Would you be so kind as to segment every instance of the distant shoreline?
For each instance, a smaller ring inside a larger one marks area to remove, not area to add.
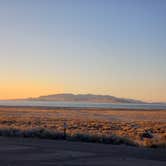
[[[59,109],[66,110],[86,110],[91,111],[89,110],[103,111],[101,110],[108,111],[148,111],[146,112],[153,111],[166,111],[166,109],[134,109],[130,108],[132,109],[126,108],[104,108],[88,107],[83,108],[85,107],[64,107],[48,106],[12,106],[0,105],[0,108],[31,108],[29,109],[33,108],[43,110],[41,109],[46,110],[44,109],[51,110],[61,110]]]
[[[161,104],[135,103],[105,103],[87,102],[83,102],[75,101],[77,102],[67,101],[34,101],[24,100],[18,101],[20,100],[14,101],[4,101],[0,100],[0,106],[4,106],[29,107],[36,107],[43,108],[43,107],[48,109],[50,108],[57,109],[55,108],[62,109],[96,109],[113,110],[111,109],[120,110],[118,109],[123,110],[166,110],[166,104]]]

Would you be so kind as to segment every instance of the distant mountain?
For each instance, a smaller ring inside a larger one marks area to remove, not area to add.
[[[56,94],[44,96],[42,96],[35,98],[28,98],[28,100],[43,101],[68,101],[73,102],[71,101],[78,102],[89,102],[106,103],[145,103],[142,101],[131,99],[120,98],[108,95],[102,95],[86,94],[76,94],[66,93],[64,94]]]

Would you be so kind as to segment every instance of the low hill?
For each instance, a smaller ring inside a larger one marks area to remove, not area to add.
[[[42,96],[35,98],[30,98],[27,100],[48,101],[68,101],[72,102],[70,101],[77,102],[89,102],[106,103],[145,103],[143,102],[138,100],[130,99],[120,98],[108,95],[102,95],[86,94],[77,94],[66,93],[62,94],[57,94]]]

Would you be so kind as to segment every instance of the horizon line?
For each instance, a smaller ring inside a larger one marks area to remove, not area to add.
[[[148,103],[166,103],[166,101],[155,101],[145,100],[127,97],[119,97],[109,94],[104,94],[90,93],[73,93],[67,92],[69,93],[56,93],[43,95],[39,95],[34,97],[24,97],[14,98],[4,99],[0,99],[0,101],[4,101],[17,100],[23,100],[30,99],[34,99],[44,96],[57,95],[61,94],[65,94],[80,95],[90,95],[105,96],[111,96],[116,98],[125,99],[129,99],[138,101]]]

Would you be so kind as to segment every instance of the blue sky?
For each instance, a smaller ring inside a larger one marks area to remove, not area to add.
[[[116,96],[133,98],[151,101],[166,101],[166,64],[166,1],[164,0],[46,0],[2,0],[0,3],[0,62],[1,86],[0,90],[2,95],[0,98],[14,98],[36,96],[44,94],[65,92],[82,93],[110,94]]]

